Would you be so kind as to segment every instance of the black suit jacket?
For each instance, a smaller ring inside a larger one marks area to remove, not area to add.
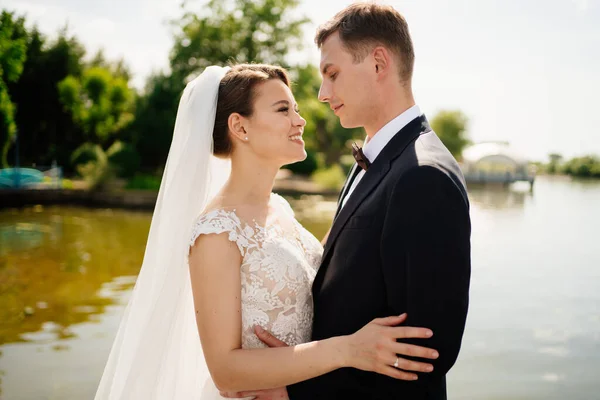
[[[405,325],[431,328],[435,335],[430,339],[405,341],[437,349],[441,356],[432,362],[435,372],[418,374],[418,381],[403,381],[351,368],[345,368],[287,387],[291,400],[328,399],[390,399],[431,400],[446,399],[446,375],[458,356],[467,315],[470,274],[470,229],[469,204],[464,179],[456,161],[429,126],[425,117],[421,116],[411,122],[393,137],[366,172],[349,199],[336,217],[326,244],[321,265],[313,285],[314,310],[313,341],[354,333],[375,318],[409,313]]]

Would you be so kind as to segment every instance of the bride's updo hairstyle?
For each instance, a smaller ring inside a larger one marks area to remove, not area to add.
[[[213,154],[218,157],[223,158],[229,157],[233,148],[233,144],[228,131],[228,118],[233,113],[238,113],[245,117],[252,117],[253,109],[257,86],[262,83],[274,79],[280,79],[286,86],[290,87],[290,82],[287,73],[283,68],[276,66],[261,64],[239,64],[232,67],[221,80],[219,88],[214,129],[213,135],[214,147]]]

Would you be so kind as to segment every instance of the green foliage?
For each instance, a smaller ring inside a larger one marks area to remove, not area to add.
[[[133,115],[130,111],[133,105],[133,92],[123,78],[114,77],[109,70],[102,67],[93,67],[84,71],[83,75],[80,79],[73,76],[68,76],[58,84],[59,97],[67,110],[71,113],[74,122],[80,126],[87,135],[88,140],[101,144],[106,142],[115,134],[127,127],[133,121]]]
[[[159,74],[151,77],[148,82],[145,95],[138,97],[136,104],[135,119],[130,128],[131,140],[140,153],[142,166],[149,170],[165,164],[172,137],[180,94],[183,87],[182,83],[172,76]]]
[[[82,164],[86,164],[90,162],[95,162],[99,157],[98,153],[104,153],[102,149],[99,145],[92,143],[87,142],[83,144],[78,148],[74,151],[71,157],[71,164],[76,165]]]
[[[563,162],[563,157],[559,154],[554,153],[548,155],[549,161],[547,164],[541,164],[540,169],[542,172],[550,174],[564,174],[576,177],[591,178],[600,178],[600,157],[592,155],[577,157]]]
[[[19,80],[9,85],[11,96],[17,106],[16,121],[19,128],[20,156],[22,164],[50,165],[54,161],[65,168],[65,174],[72,172],[69,160],[72,152],[86,140],[83,132],[73,121],[69,112],[65,110],[58,97],[58,83],[70,75],[80,77],[83,66],[81,59],[85,52],[77,40],[68,36],[66,29],[62,29],[55,40],[48,40],[34,27],[27,35],[27,57]]]
[[[126,189],[145,190],[154,190],[158,191],[160,187],[161,182],[161,178],[157,176],[151,175],[141,174],[137,174],[129,180],[126,186]]]
[[[297,174],[309,176],[318,169],[318,162],[317,158],[316,153],[310,150],[307,150],[307,157],[304,161],[290,164],[283,167]]]
[[[179,32],[176,36],[171,58],[171,69],[175,75],[184,78],[214,64],[225,64],[231,60],[237,63],[256,62],[285,65],[285,57],[293,50],[300,49],[302,42],[302,27],[309,19],[294,16],[294,11],[299,4],[299,0],[210,0],[205,7],[202,14],[187,12],[181,20],[175,22]]]
[[[8,152],[17,131],[17,126],[15,122],[15,106],[9,93],[8,83],[17,81],[23,70],[23,66],[26,56],[26,47],[27,43],[26,34],[23,17],[15,18],[14,13],[10,13],[6,11],[2,11],[0,18],[0,147],[0,162],[3,167],[8,168]]]
[[[338,190],[342,188],[346,177],[343,170],[341,166],[336,164],[326,169],[316,171],[312,176],[313,181],[322,186],[329,189],[334,189]]]
[[[562,161],[563,157],[563,156],[557,153],[552,153],[548,155],[550,162],[555,163],[559,163]]]
[[[157,73],[149,79],[143,96],[137,100],[135,120],[130,129],[132,142],[139,151],[142,159],[142,168],[152,169],[165,163],[171,140],[180,95],[187,81],[198,74],[208,65],[225,65],[231,62],[245,62],[285,64],[285,56],[294,50],[300,48],[302,35],[302,26],[307,22],[306,18],[293,16],[294,10],[299,2],[295,0],[212,0],[205,6],[200,14],[188,12],[179,20],[172,21],[176,31],[175,42],[170,57],[170,74]]]
[[[74,189],[74,185],[72,180],[68,179],[62,179],[62,189],[66,189],[69,190]]]
[[[37,29],[25,30],[22,18],[15,22],[12,14],[3,13],[0,37],[0,73],[0,116],[14,115],[14,125],[19,126],[20,156],[24,164],[50,165],[55,159],[67,172],[77,171],[89,181],[92,187],[101,187],[107,180],[116,175],[130,179],[129,186],[158,189],[161,179],[135,174],[139,171],[154,171],[164,166],[171,140],[180,95],[186,83],[209,65],[248,62],[287,65],[286,56],[301,48],[303,37],[302,27],[309,21],[297,13],[298,0],[209,0],[200,13],[187,12],[181,19],[173,22],[175,32],[174,45],[169,56],[170,68],[168,73],[159,72],[150,77],[142,94],[138,96],[129,86],[130,72],[123,61],[110,62],[101,50],[84,63],[85,49],[63,28],[55,40],[48,40]],[[327,187],[339,187],[343,183],[348,167],[354,161],[350,155],[350,141],[364,139],[363,129],[344,129],[327,105],[317,100],[321,79],[318,69],[312,65],[299,65],[289,68],[293,82],[293,91],[303,116],[307,121],[304,134],[308,156],[306,160],[287,167],[296,173],[311,175]],[[457,157],[468,142],[464,136],[467,119],[458,111],[443,111],[431,123],[446,145]],[[9,144],[6,116],[0,122],[0,144]],[[6,77],[15,77],[13,70],[19,72],[18,62],[13,60],[21,60],[22,74],[11,81]],[[5,25],[14,27],[14,33],[6,34]],[[20,51],[3,51],[9,45]]]
[[[132,75],[128,67],[123,59],[121,59],[115,62],[107,60],[104,54],[103,49],[100,49],[88,63],[88,67],[99,67],[110,71],[111,75],[118,78],[122,78],[126,82],[131,79]]]
[[[77,172],[87,181],[88,187],[92,190],[101,189],[114,175],[114,170],[110,165],[106,154],[100,145],[88,142],[83,144],[77,149],[74,152],[71,159],[72,164],[76,167]]]
[[[574,158],[565,163],[562,167],[562,171],[563,173],[577,177],[591,177],[600,178],[600,158],[592,155],[582,157]]]
[[[562,155],[555,153],[549,154],[549,156],[550,161],[547,165],[542,167],[546,173],[551,174],[555,174],[560,172],[561,165],[562,159]]]
[[[431,126],[444,144],[457,159],[461,159],[463,149],[471,142],[466,137],[466,127],[469,119],[460,111],[456,110],[444,110],[437,113],[431,122]]]
[[[133,93],[124,78],[114,76],[106,67],[92,67],[85,70],[81,78],[68,76],[58,84],[58,89],[60,100],[71,114],[74,122],[82,128],[86,135],[88,142],[79,147],[73,154],[71,161],[78,171],[89,183],[92,189],[103,187],[113,176],[132,176],[139,167],[140,162],[137,152],[130,146],[116,140],[105,153],[103,146],[109,143],[116,135],[127,127],[133,119],[133,114],[131,110],[133,103]]]
[[[139,154],[132,145],[117,140],[106,152],[108,158],[109,164],[113,166],[117,175],[117,176],[125,178],[133,177],[139,169],[141,163]]]

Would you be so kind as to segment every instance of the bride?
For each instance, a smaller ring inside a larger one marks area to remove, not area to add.
[[[264,65],[237,65],[231,68],[210,67],[186,86],[180,101],[173,138],[152,221],[142,267],[120,326],[95,398],[99,400],[134,399],[221,399],[219,392],[275,389],[346,367],[378,372],[399,379],[416,379],[416,374],[407,371],[428,371],[429,364],[411,361],[402,364],[405,371],[392,367],[400,354],[434,359],[431,349],[396,342],[400,338],[426,338],[432,334],[428,329],[397,326],[404,320],[404,316],[376,319],[352,335],[310,342],[313,312],[312,308],[311,285],[320,262],[322,247],[318,240],[299,224],[286,200],[271,192],[275,176],[281,166],[303,160],[306,156],[302,134],[306,122],[299,114],[285,69]],[[253,333],[261,327],[291,347],[267,348]]]

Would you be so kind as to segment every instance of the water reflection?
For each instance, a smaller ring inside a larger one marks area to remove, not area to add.
[[[17,342],[45,343],[74,338],[74,334],[70,326],[88,321],[98,321],[107,306],[115,303],[115,293],[128,290],[133,286],[141,264],[151,217],[150,213],[115,210],[93,210],[69,207],[47,207],[37,206],[0,212],[0,345]],[[335,199],[326,199],[319,196],[303,196],[289,199],[299,218],[317,237],[322,238],[329,228],[329,222],[335,210]],[[56,346],[54,350],[64,350],[63,346]]]
[[[302,225],[321,241],[330,228],[337,206],[337,198],[319,196],[317,195],[301,196],[294,198],[287,198],[294,210],[296,218],[302,223]]]
[[[6,256],[9,251],[22,251],[41,246],[44,235],[44,227],[39,224],[23,223],[18,223],[14,225],[0,226],[0,256]]]
[[[527,199],[531,199],[534,195],[534,191],[530,190],[528,182],[524,187],[518,183],[509,186],[499,185],[477,185],[475,184],[469,185],[469,198],[472,203],[481,208],[498,209],[516,209],[523,208]]]
[[[459,362],[450,374],[449,389],[457,398],[490,399],[590,399],[589,393],[600,392],[596,377],[600,362],[600,314],[598,310],[600,275],[597,270],[600,260],[595,241],[599,221],[600,187],[599,182],[539,179],[533,192],[517,187],[470,187],[473,227],[473,257],[472,300],[465,339]],[[151,217],[150,213],[112,210],[90,210],[66,207],[32,208],[0,211],[0,397],[81,399],[92,398],[126,302],[141,264]],[[329,229],[337,199],[317,196],[289,198],[297,217],[320,240]]]
[[[111,304],[111,299],[97,294],[103,284],[118,276],[138,274],[150,221],[148,213],[142,213],[57,207],[48,208],[34,207],[21,210],[13,210],[1,213],[0,281],[0,344],[23,341],[41,341],[72,338],[69,326],[89,320],[92,316],[102,314],[106,305]],[[24,334],[28,332],[39,332],[35,334]],[[124,288],[131,287],[129,282]]]

